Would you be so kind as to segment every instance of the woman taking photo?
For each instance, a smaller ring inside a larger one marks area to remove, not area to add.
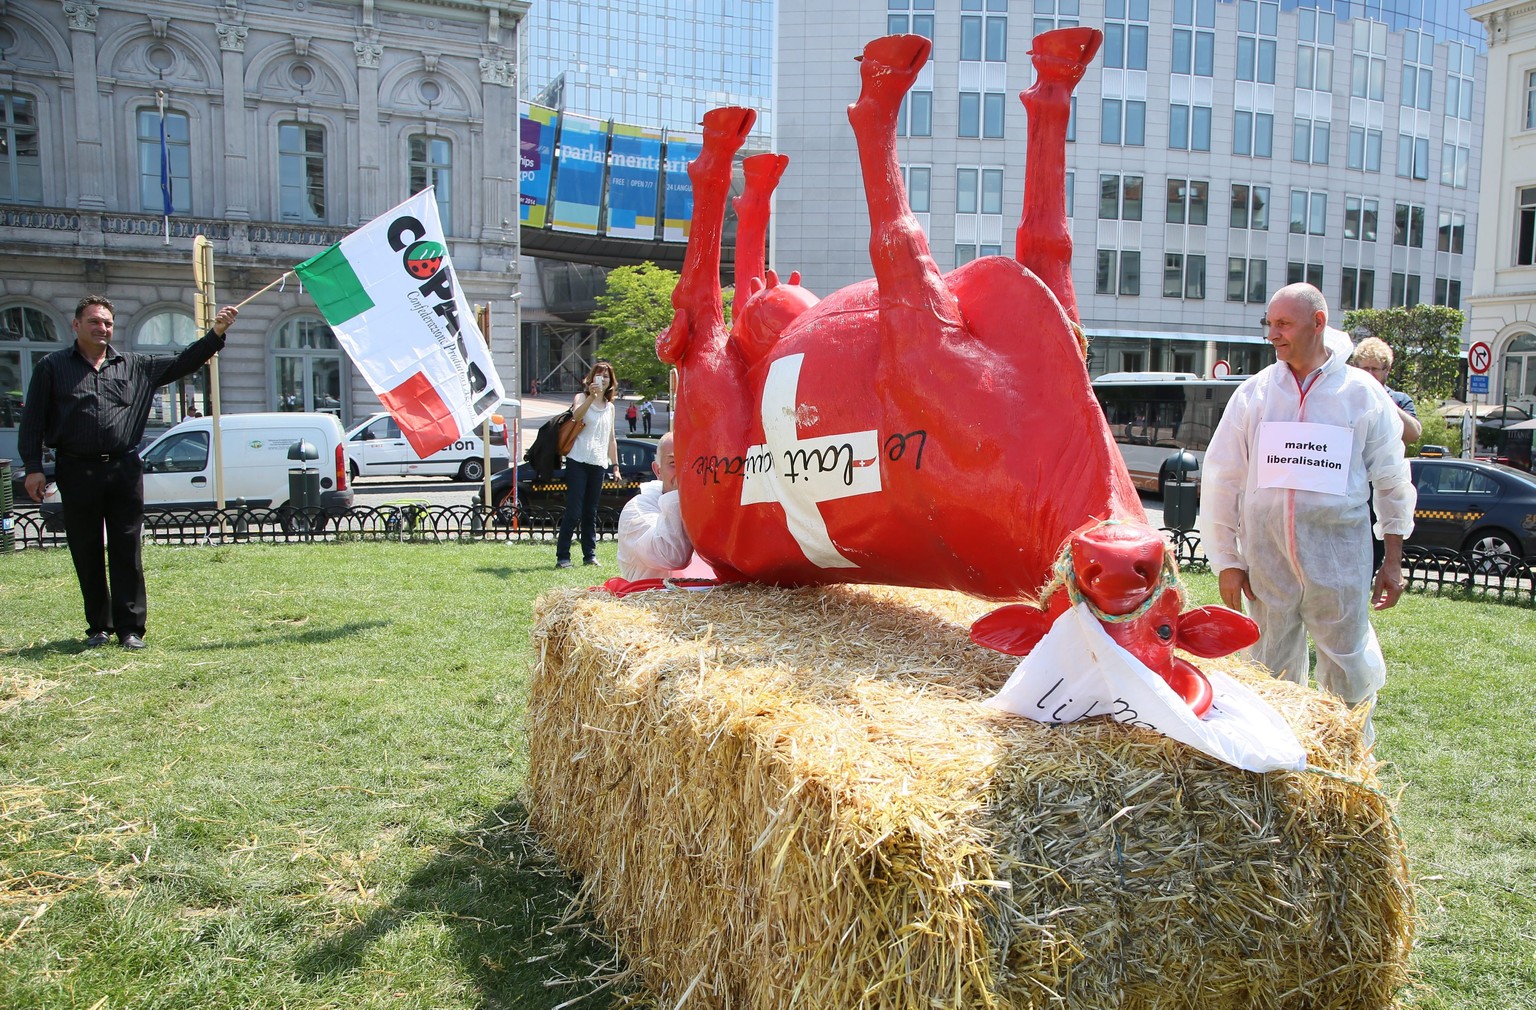
[[[566,457],[565,473],[567,484],[565,506],[557,541],[557,568],[572,568],[570,553],[572,537],[579,516],[581,527],[581,545],[585,565],[599,565],[596,555],[596,518],[604,476],[611,471],[614,481],[620,478],[613,400],[616,392],[616,380],[610,363],[601,360],[593,365],[583,381],[583,390],[574,397],[572,407],[573,417],[584,425]]]

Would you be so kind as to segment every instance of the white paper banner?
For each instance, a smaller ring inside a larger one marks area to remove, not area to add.
[[[1205,672],[1214,690],[1214,702],[1204,718],[1197,718],[1185,702],[1164,680],[1113,640],[1084,603],[1061,615],[1049,631],[1018,666],[998,694],[986,702],[988,706],[1043,722],[1067,722],[1107,714],[1117,721],[1153,729],[1227,763],[1249,771],[1304,770],[1307,754],[1288,724],[1256,693],[1220,671]]]
[[[1261,423],[1256,448],[1257,486],[1263,488],[1284,488],[1340,495],[1346,494],[1353,440],[1353,431],[1346,427],[1306,422],[1270,422]]]

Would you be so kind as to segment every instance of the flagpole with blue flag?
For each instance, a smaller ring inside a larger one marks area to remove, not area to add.
[[[165,91],[157,91],[157,104],[160,120],[159,126],[160,152],[160,184],[163,200],[164,245],[169,245],[169,217],[173,211],[172,187],[166,131]]]

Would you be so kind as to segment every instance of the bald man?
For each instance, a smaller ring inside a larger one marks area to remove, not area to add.
[[[1308,634],[1316,645],[1318,685],[1354,706],[1370,706],[1385,678],[1385,664],[1370,619],[1370,610],[1393,607],[1403,590],[1402,543],[1412,531],[1416,495],[1404,457],[1398,413],[1382,386],[1325,344],[1327,302],[1314,286],[1296,283],[1280,289],[1269,302],[1265,332],[1278,360],[1241,385],[1226,408],[1204,459],[1200,519],[1203,543],[1225,604],[1239,610],[1248,602],[1262,634],[1252,655],[1276,675],[1305,685],[1309,672]],[[1386,558],[1372,576],[1368,503],[1373,498]]]
[[[693,547],[681,517],[673,434],[669,432],[660,439],[652,469],[658,480],[643,484],[638,495],[625,504],[620,517],[618,533],[618,561],[621,577],[633,581],[654,578],[672,578],[689,566],[693,556]]]

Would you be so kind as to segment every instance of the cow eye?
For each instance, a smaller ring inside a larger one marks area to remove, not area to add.
[[[1159,638],[1164,641],[1171,641],[1173,634],[1172,626],[1168,624],[1163,624],[1158,626],[1156,630]]]

